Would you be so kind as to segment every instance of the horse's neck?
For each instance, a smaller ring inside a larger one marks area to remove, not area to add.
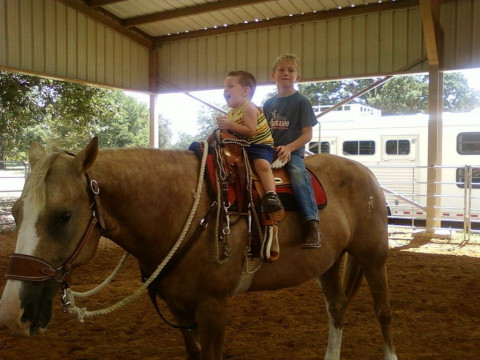
[[[104,210],[107,230],[105,235],[132,253],[132,247],[137,248],[141,241],[146,249],[153,242],[157,242],[161,238],[162,242],[169,243],[176,239],[184,224],[193,203],[193,195],[196,188],[198,177],[198,160],[188,151],[171,151],[147,149],[143,150],[133,150],[126,150],[110,151],[100,154],[92,174],[97,177],[101,189],[101,200]]]

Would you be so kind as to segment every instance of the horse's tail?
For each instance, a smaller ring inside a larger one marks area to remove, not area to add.
[[[347,253],[345,255],[346,257],[344,266],[343,277],[343,287],[347,302],[347,307],[351,301],[354,297],[358,290],[363,276],[363,272],[362,268],[359,263],[354,257]]]

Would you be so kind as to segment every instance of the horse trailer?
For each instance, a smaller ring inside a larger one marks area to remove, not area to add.
[[[342,106],[319,118],[319,124],[314,129],[313,140],[307,145],[311,153],[329,153],[355,160],[369,167],[376,176],[386,195],[390,218],[408,220],[426,220],[428,158],[428,128],[429,118],[428,114],[382,116],[379,110],[359,104],[351,104]],[[470,112],[464,113],[444,112],[442,118],[442,165],[436,167],[440,173],[440,180],[436,183],[440,191],[434,195],[440,197],[439,216],[438,220],[449,224],[462,223],[467,219],[473,223],[480,222],[480,107]],[[317,114],[325,110],[330,106],[313,107]]]

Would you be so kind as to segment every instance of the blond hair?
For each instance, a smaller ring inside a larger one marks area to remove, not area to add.
[[[294,54],[285,54],[278,56],[275,60],[273,66],[273,70],[274,72],[281,62],[287,61],[293,63],[293,64],[297,71],[297,73],[300,73],[299,68],[299,61],[298,57]]]

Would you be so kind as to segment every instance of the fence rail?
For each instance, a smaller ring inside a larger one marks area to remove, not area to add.
[[[428,216],[438,225],[433,229],[441,229],[450,228],[463,229],[465,236],[469,238],[472,232],[480,232],[480,166],[453,166],[449,165],[432,167],[420,166],[370,165],[369,167],[376,176],[385,193],[389,214],[390,222],[397,220],[406,220],[404,225],[423,228]],[[432,184],[436,186],[435,194],[429,195],[427,189],[430,184],[427,180],[427,172],[433,170],[438,171],[438,179]],[[430,195],[435,200],[430,213],[427,204]]]
[[[439,224],[439,230],[448,227],[463,228],[465,234],[469,237],[471,232],[480,232],[480,166],[471,166],[439,166],[434,168],[440,171],[440,181],[434,182],[439,191],[432,196],[437,197],[439,206],[435,206],[435,214],[434,218]],[[425,227],[424,222],[427,217],[427,171],[432,168],[421,166],[370,165],[369,167],[376,176],[385,194],[391,223],[395,220],[403,220],[405,226],[420,228]],[[0,161],[0,227],[11,226],[15,223],[11,213],[11,206],[19,198],[30,169],[28,162],[12,162]]]
[[[15,222],[11,213],[11,208],[13,204],[20,196],[27,176],[30,170],[28,162],[10,161],[0,161],[0,229],[6,227],[12,226]]]

